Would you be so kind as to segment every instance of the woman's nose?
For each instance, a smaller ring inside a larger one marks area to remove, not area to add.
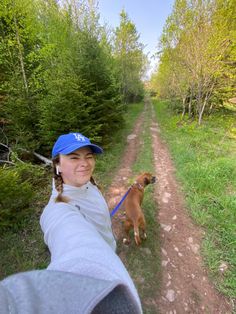
[[[87,159],[86,158],[82,158],[80,161],[80,165],[86,167],[89,163]]]

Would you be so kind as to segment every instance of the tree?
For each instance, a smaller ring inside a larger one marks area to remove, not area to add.
[[[45,68],[46,94],[41,103],[40,129],[42,130],[42,136],[49,147],[58,135],[64,132],[79,130],[91,138],[103,143],[107,142],[113,132],[120,127],[123,120],[123,108],[121,104],[117,85],[114,79],[113,71],[109,62],[111,57],[105,44],[101,45],[101,37],[104,36],[104,29],[100,27],[98,17],[96,11],[96,2],[90,0],[87,6],[85,2],[81,3],[71,2],[67,1],[62,11],[55,8],[54,11],[50,8],[47,28],[47,34],[45,28],[44,34],[48,35],[45,38],[45,45],[53,45],[53,52],[50,58],[54,64],[53,67],[48,64],[48,59]],[[63,112],[63,116],[58,116],[57,112]]]
[[[55,139],[62,133],[72,131],[80,131],[98,142],[109,143],[114,132],[119,129],[123,122],[124,108],[120,86],[128,86],[126,100],[134,100],[142,97],[143,89],[141,78],[141,73],[143,69],[144,59],[141,49],[141,44],[137,43],[138,36],[134,37],[136,31],[133,23],[131,27],[133,39],[133,43],[131,39],[127,58],[130,62],[125,84],[120,84],[121,80],[120,72],[121,66],[120,59],[114,53],[113,48],[106,29],[99,24],[99,15],[97,9],[97,0],[66,0],[62,1],[52,0],[2,0],[0,7],[0,82],[0,103],[1,113],[0,126],[4,125],[3,136],[8,145],[17,148],[24,148],[32,150],[40,150],[42,154],[48,154]]]
[[[139,41],[139,35],[134,24],[130,21],[126,12],[123,9],[120,14],[120,25],[116,28],[115,32],[114,47],[114,54],[117,65],[118,76],[120,81],[120,87],[121,93],[125,102],[131,102],[143,97],[143,85],[141,80],[142,78],[146,63],[146,59],[143,52],[143,45]]]
[[[160,43],[160,47],[162,52],[160,61],[169,64],[164,68],[172,68],[172,71],[166,72],[167,78],[161,85],[166,83],[171,85],[167,88],[172,88],[172,94],[178,98],[182,98],[183,108],[183,114],[185,114],[187,104],[188,106],[189,117],[197,113],[199,125],[201,123],[203,114],[206,108],[210,108],[211,100],[222,85],[222,80],[226,73],[226,69],[224,59],[230,52],[229,47],[232,47],[224,25],[232,24],[222,21],[219,25],[219,10],[220,6],[216,7],[216,1],[212,0],[193,0],[189,1],[185,0],[176,0],[173,12],[167,20]],[[228,1],[227,5],[224,1],[224,6],[227,6],[227,13],[231,2],[232,1]],[[162,59],[162,55],[169,56]],[[195,109],[192,105],[195,104]],[[225,10],[223,15],[225,17]]]
[[[1,93],[4,98],[4,109],[2,114],[7,122],[7,136],[16,143],[21,141],[26,144],[27,141],[30,145],[34,145],[34,126],[38,115],[36,102],[37,96],[37,84],[35,84],[34,70],[38,67],[37,50],[38,52],[39,39],[37,32],[38,23],[32,1],[18,0],[12,1],[8,0],[4,0],[0,7],[0,48],[0,64],[2,75]]]

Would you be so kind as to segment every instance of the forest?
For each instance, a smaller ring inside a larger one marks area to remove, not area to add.
[[[236,0],[216,0],[198,1],[176,0],[174,6],[173,10],[166,22],[159,44],[159,48],[157,54],[160,60],[158,67],[151,79],[151,88],[162,98],[167,98],[172,100],[173,108],[176,103],[176,109],[181,110],[183,116],[187,116],[191,119],[197,119],[200,125],[204,114],[209,114],[225,105],[235,109],[236,101]]]
[[[1,143],[12,148],[16,154],[21,154],[21,150],[36,150],[49,156],[49,149],[59,134],[69,131],[79,130],[98,142],[106,143],[113,132],[119,128],[122,124],[126,104],[142,99],[144,93],[143,84],[141,80],[146,64],[146,58],[135,26],[129,19],[125,11],[120,13],[120,26],[111,32],[108,27],[100,25],[96,1],[61,1],[60,5],[56,0],[2,0],[0,8],[0,81]]]
[[[236,96],[235,84],[236,80],[236,0],[212,0],[198,1],[176,0],[171,14],[167,19],[156,51],[157,67],[148,83],[143,80],[148,66],[148,58],[135,25],[124,10],[120,13],[120,25],[114,29],[100,23],[98,1],[72,0],[57,1],[53,0],[2,0],[0,10],[0,147],[3,160],[10,162],[30,152],[36,152],[50,157],[50,147],[60,133],[79,130],[98,142],[107,145],[110,138],[122,125],[128,104],[143,100],[145,89],[162,99],[170,99],[173,109],[182,113],[182,117],[186,116],[190,119],[197,119],[200,125],[205,114],[209,114],[225,105],[235,110]]]

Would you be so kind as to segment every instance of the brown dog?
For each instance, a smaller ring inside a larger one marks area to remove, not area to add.
[[[134,230],[134,238],[137,245],[141,245],[141,238],[146,239],[146,224],[144,215],[142,211],[141,206],[143,200],[144,194],[144,189],[148,184],[156,182],[156,177],[151,174],[146,172],[138,176],[135,182],[132,186],[124,202],[124,207],[126,214],[126,219],[124,223],[124,227],[127,238],[123,238],[123,243],[128,244],[130,243],[130,231],[132,227]],[[139,229],[142,231],[140,235]]]

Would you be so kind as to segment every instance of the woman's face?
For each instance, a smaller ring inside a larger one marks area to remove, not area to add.
[[[87,183],[90,179],[94,170],[95,166],[95,158],[93,153],[90,147],[83,147],[67,155],[60,155],[59,170],[62,177],[64,183],[69,185],[79,187]]]

